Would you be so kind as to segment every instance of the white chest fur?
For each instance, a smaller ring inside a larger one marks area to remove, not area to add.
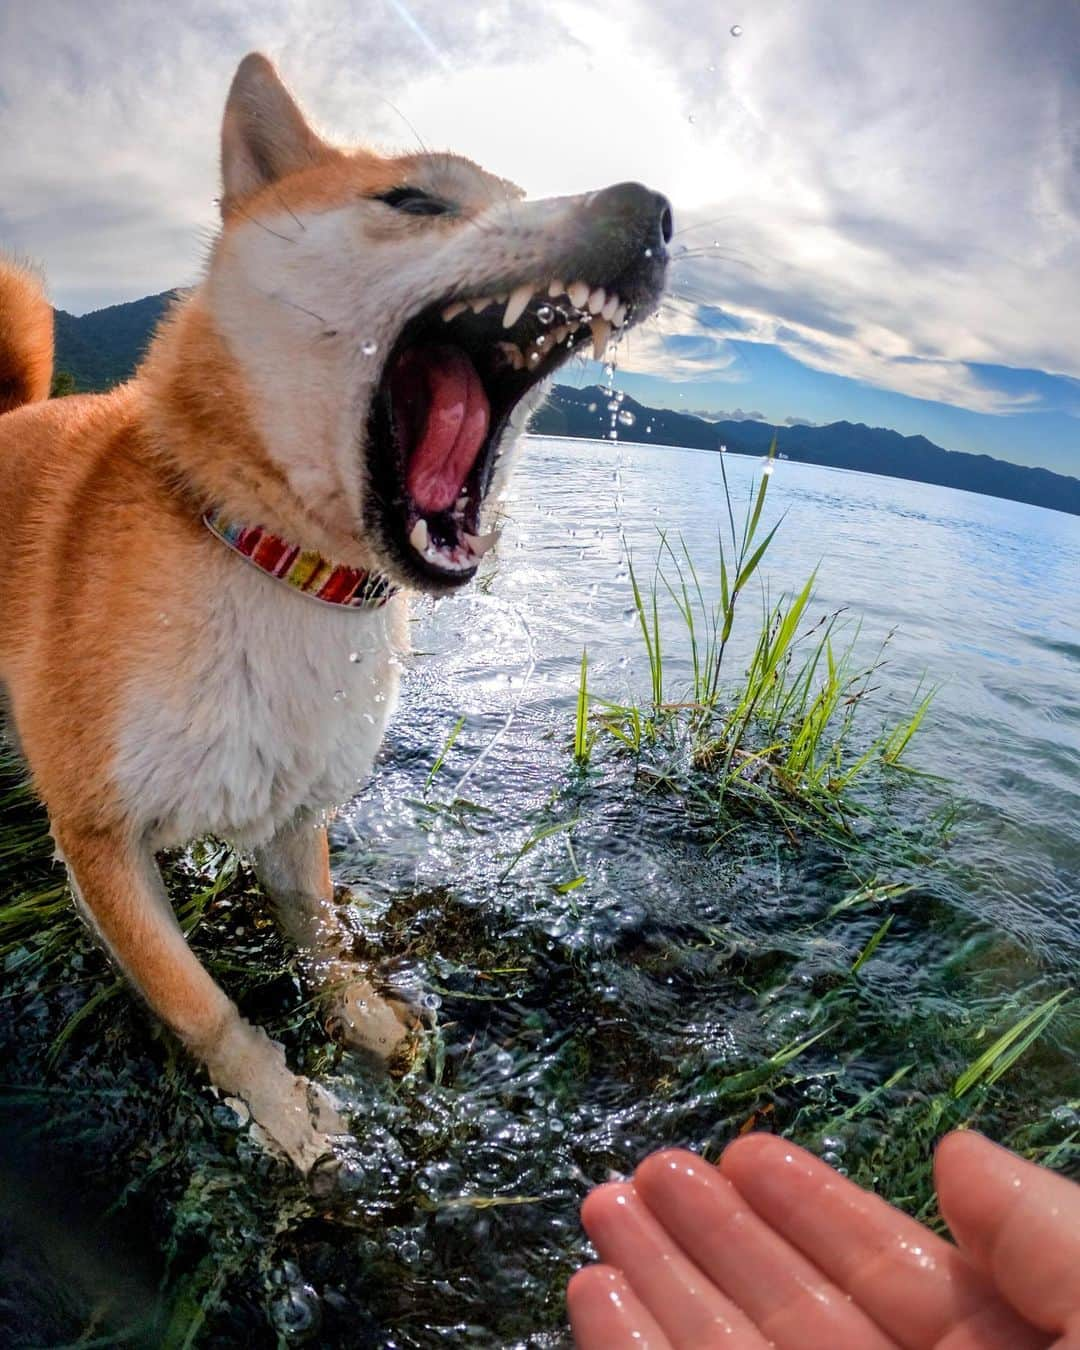
[[[399,659],[407,645],[406,600],[400,595],[381,609],[355,610],[320,604],[224,555],[208,579],[208,604],[177,669],[149,671],[129,688],[122,712],[115,774],[126,806],[157,848],[179,845],[203,834],[216,833],[247,847],[264,840],[300,810],[322,811],[346,801],[369,773],[397,697]],[[164,612],[159,619],[164,626],[174,621]]]

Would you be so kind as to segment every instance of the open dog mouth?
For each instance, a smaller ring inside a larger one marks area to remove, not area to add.
[[[382,536],[407,576],[427,589],[446,589],[468,581],[497,539],[497,533],[479,534],[482,507],[493,478],[500,440],[511,414],[527,393],[577,350],[585,349],[601,360],[613,334],[633,322],[636,311],[650,311],[655,297],[650,287],[647,304],[623,299],[617,287],[553,277],[542,283],[524,283],[507,292],[452,300],[434,305],[408,322],[389,356],[372,406],[371,444],[380,448],[372,473]]]

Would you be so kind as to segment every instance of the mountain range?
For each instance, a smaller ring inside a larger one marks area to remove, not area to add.
[[[775,436],[779,452],[789,459],[957,488],[1080,515],[1080,479],[983,455],[949,451],[920,436],[905,436],[892,430],[843,421],[821,426],[776,426],[759,420],[713,421],[698,415],[645,406],[626,395],[620,404],[619,441],[667,445],[763,456]],[[129,377],[140,359],[159,320],[177,292],[169,291],[79,316],[56,310],[56,370],[70,372],[79,391],[103,390]],[[544,435],[607,438],[611,426],[610,393],[597,386],[578,388],[555,384],[547,402],[532,419],[531,431]]]

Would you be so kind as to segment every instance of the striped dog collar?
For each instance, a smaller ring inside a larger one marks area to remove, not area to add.
[[[353,608],[379,608],[396,593],[396,588],[383,576],[333,562],[314,550],[300,548],[258,526],[245,526],[229,521],[220,510],[207,512],[203,518],[204,524],[218,539],[261,571],[308,597],[328,604]]]

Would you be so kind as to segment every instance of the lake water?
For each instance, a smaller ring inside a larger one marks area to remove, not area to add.
[[[966,807],[958,857],[969,863],[968,898],[971,907],[1050,961],[1080,949],[1080,520],[1028,505],[934,486],[783,461],[776,466],[762,525],[785,517],[760,573],[774,597],[797,590],[816,567],[816,611],[844,609],[862,625],[862,645],[870,657],[885,634],[896,629],[876,699],[884,714],[902,714],[920,680],[939,690],[911,754],[912,762],[949,782]],[[647,579],[662,529],[682,536],[704,580],[718,590],[717,533],[727,525],[719,455],[683,449],[532,438],[518,470],[491,592],[447,600],[417,626],[416,645],[427,653],[409,677],[391,745],[440,743],[461,713],[468,718],[456,746],[463,763],[513,714],[495,750],[469,778],[470,793],[506,804],[507,777],[516,785],[510,801],[547,788],[538,760],[537,736],[572,725],[582,645],[589,650],[591,688],[611,699],[645,695],[648,673],[624,561],[626,544]],[[762,466],[754,458],[728,455],[724,463],[738,512]],[[735,665],[758,634],[752,593],[735,634]],[[684,646],[674,670],[690,675]]]
[[[774,600],[818,569],[814,617],[843,608],[867,660],[895,629],[864,720],[867,739],[908,710],[920,682],[940,688],[908,759],[937,779],[894,773],[870,792],[876,814],[851,853],[759,823],[719,839],[685,785],[665,788],[607,743],[584,774],[571,763],[571,742],[582,647],[594,695],[645,701],[648,676],[624,555],[647,583],[661,528],[681,535],[707,587],[715,582],[725,466],[739,513],[762,466],[753,459],[665,448],[534,439],[525,446],[497,556],[469,593],[416,608],[413,655],[377,774],[334,824],[334,873],[369,901],[354,912],[361,938],[438,1011],[428,1062],[396,1084],[333,1052],[251,887],[212,891],[191,940],[243,1008],[284,1041],[291,1059],[328,1083],[351,1113],[358,1143],[344,1196],[328,1211],[288,1168],[269,1159],[127,994],[77,925],[50,938],[50,965],[15,954],[0,1009],[9,1171],[32,1188],[13,1213],[34,1216],[10,1251],[29,1251],[5,1303],[39,1330],[33,1344],[73,1341],[111,1297],[128,1345],[565,1347],[564,1282],[589,1251],[576,1217],[585,1192],[662,1144],[684,1144],[712,1156],[748,1124],[785,1131],[914,1213],[930,1214],[930,1147],[944,1129],[965,1120],[1059,1168],[1077,1163],[1076,998],[996,1087],[954,1098],[956,1077],[1026,1010],[1075,984],[1080,958],[1080,605],[1080,519],[1032,507],[911,483],[780,461],[771,482],[764,523],[785,517],[759,575]],[[737,675],[760,628],[756,581],[744,593],[727,669]],[[690,668],[670,623],[667,697],[678,698]],[[834,908],[870,882],[907,887],[890,903]],[[188,856],[175,878],[196,890],[213,863]],[[892,922],[869,961],[851,973],[888,912]],[[100,1257],[105,1209],[113,1254]],[[933,822],[956,815],[947,843]]]

